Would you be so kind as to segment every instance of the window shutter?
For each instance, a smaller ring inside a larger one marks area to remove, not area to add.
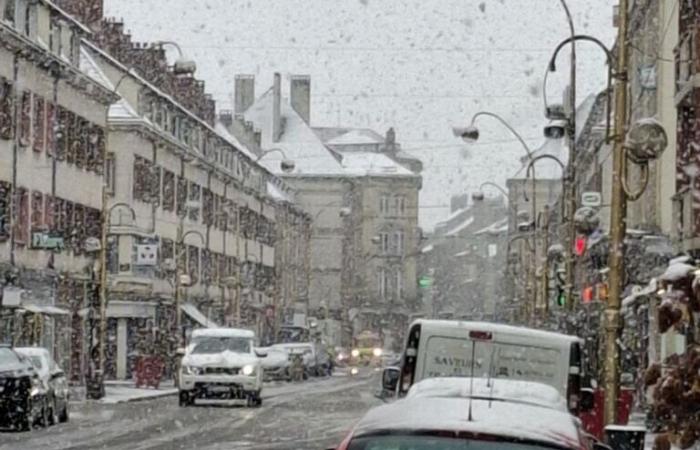
[[[14,127],[14,122],[13,118],[14,112],[14,102],[12,84],[10,80],[0,77],[0,139],[11,140],[14,135],[13,131]]]
[[[27,91],[22,93],[20,120],[20,144],[25,147],[29,145],[31,140],[32,114],[32,94]]]

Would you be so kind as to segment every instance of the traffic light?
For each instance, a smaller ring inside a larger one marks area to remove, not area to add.
[[[561,307],[567,306],[566,305],[566,294],[564,290],[562,287],[558,287],[557,298],[557,305]]]

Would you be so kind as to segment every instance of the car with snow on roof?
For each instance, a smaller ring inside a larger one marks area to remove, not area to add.
[[[59,422],[63,423],[69,421],[69,413],[68,409],[69,401],[69,389],[67,380],[65,374],[52,357],[48,349],[39,347],[21,347],[14,350],[29,359],[33,364],[39,377],[48,393],[47,398],[48,415],[50,425]]]
[[[405,398],[370,410],[357,424],[336,450],[393,450],[400,449],[461,450],[467,448],[471,450],[577,450],[606,449],[608,448],[587,438],[583,432],[579,420],[567,411],[566,401],[554,390],[536,383],[514,383],[497,379],[460,378],[448,381],[440,379],[422,381],[413,386]],[[523,393],[522,388],[531,390]]]
[[[255,349],[255,334],[249,330],[230,328],[208,328],[194,330],[181,363],[178,386],[180,406],[190,406],[197,400],[245,400],[248,406],[259,406],[263,403],[261,398],[263,372],[261,360],[267,353]]]

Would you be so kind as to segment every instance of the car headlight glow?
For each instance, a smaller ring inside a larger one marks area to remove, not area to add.
[[[337,360],[340,361],[344,360],[345,359],[345,355],[341,353],[337,355]]]
[[[242,374],[247,376],[252,375],[255,371],[255,367],[252,365],[244,365],[241,371],[242,373]]]
[[[351,353],[351,356],[356,358],[359,357],[360,353],[358,349],[353,349]]]
[[[379,357],[381,356],[383,352],[382,349],[377,347],[373,349],[373,354],[375,357]]]
[[[359,372],[358,368],[353,367],[351,370],[351,375],[357,375]]]
[[[183,373],[187,375],[196,375],[200,374],[202,369],[200,367],[184,365],[182,368]]]

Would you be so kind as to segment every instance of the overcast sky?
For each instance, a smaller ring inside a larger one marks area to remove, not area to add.
[[[556,44],[569,35],[568,26],[559,0],[106,0],[107,15],[123,19],[136,41],[175,40],[198,65],[198,77],[206,81],[207,91],[213,94],[221,110],[231,108],[235,73],[256,74],[256,95],[270,87],[273,73],[312,75],[312,125],[317,126],[338,126],[369,127],[383,134],[391,125],[396,129],[398,142],[425,162],[424,183],[421,195],[421,225],[429,229],[449,214],[449,195],[475,191],[484,180],[502,184],[518,167],[518,158],[525,152],[503,127],[487,118],[480,120],[481,138],[479,144],[465,145],[451,136],[450,126],[467,122],[473,114],[484,109],[504,116],[535,148],[542,143],[542,79],[549,58]],[[591,34],[610,45],[617,31],[612,26],[612,6],[616,0],[569,0],[578,34]],[[606,71],[602,51],[589,44],[579,44],[579,100],[604,87]],[[550,77],[548,98],[558,100],[568,76],[568,53],[561,53],[558,73]]]

